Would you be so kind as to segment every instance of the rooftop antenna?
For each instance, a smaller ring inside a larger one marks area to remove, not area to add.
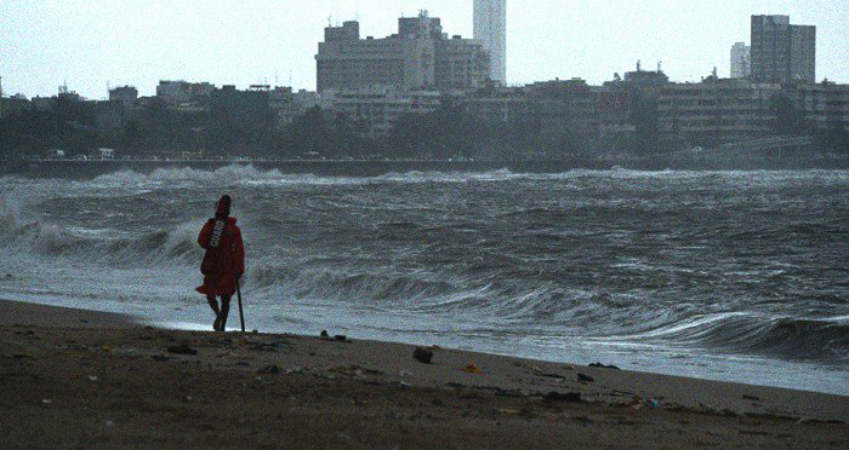
[[[639,72],[641,71],[641,62],[639,58],[636,63],[636,71]]]
[[[329,28],[332,27],[332,16],[328,16],[328,26]]]
[[[661,60],[658,60],[657,65],[657,72],[660,73],[662,72],[661,68],[662,62]]]

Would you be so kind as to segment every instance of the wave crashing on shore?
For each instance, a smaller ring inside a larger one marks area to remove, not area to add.
[[[745,359],[779,361],[777,378],[791,379],[796,366],[846,375],[848,322],[847,171],[741,172],[659,172],[578,170],[557,174],[525,174],[502,170],[479,173],[437,172],[391,173],[374,177],[292,175],[245,166],[230,166],[214,170],[158,169],[148,175],[125,170],[84,181],[0,178],[0,251],[18,256],[0,262],[0,296],[140,312],[161,319],[198,320],[200,302],[190,290],[201,280],[196,268],[202,255],[194,240],[219,193],[230,192],[246,241],[249,260],[244,291],[256,322],[269,331],[338,327],[371,336],[399,340],[417,339],[554,360],[594,355],[605,349],[609,358],[658,365],[674,372],[684,357],[689,372],[709,371],[705,357],[727,361]]]

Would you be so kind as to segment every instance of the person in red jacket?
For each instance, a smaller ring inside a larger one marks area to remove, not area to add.
[[[206,250],[201,269],[204,279],[203,284],[195,289],[199,292],[206,295],[210,306],[216,315],[213,327],[215,331],[224,331],[229,311],[230,300],[236,289],[236,283],[245,271],[245,253],[240,228],[236,225],[237,219],[229,216],[230,212],[231,200],[230,196],[224,194],[218,202],[215,217],[208,220],[200,232],[198,238],[199,245]],[[221,307],[216,300],[216,296],[221,296]]]

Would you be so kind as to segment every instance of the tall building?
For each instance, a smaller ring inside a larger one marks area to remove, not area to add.
[[[136,88],[132,86],[123,86],[118,88],[109,89],[109,100],[121,102],[127,106],[131,105],[137,100],[138,96],[138,92]]]
[[[751,73],[750,62],[750,50],[752,49],[743,42],[737,42],[731,47],[730,56],[730,78],[736,79],[749,77]]]
[[[490,54],[490,79],[503,85],[506,84],[506,0],[474,0],[474,14],[473,37],[481,41],[484,47]]]
[[[669,84],[661,89],[658,100],[658,117],[659,137],[661,141],[670,142],[680,141],[692,145],[699,145],[713,147],[724,143],[756,138],[770,135],[775,118],[770,106],[772,97],[782,92],[782,86],[777,83],[760,83],[742,79],[719,79],[715,77],[708,77],[700,83]]]
[[[435,111],[439,108],[441,100],[441,94],[437,91],[403,90],[390,86],[370,86],[353,89],[337,90],[330,90],[325,93],[334,112],[345,114],[356,126],[361,135],[373,138],[385,138],[389,136],[395,123],[400,117],[410,114],[425,114]]]
[[[370,36],[361,40],[357,21],[344,22],[342,26],[325,28],[325,41],[319,43],[316,57],[317,67],[317,91],[322,92],[329,89],[353,89],[375,85],[392,86],[406,90],[416,90],[426,88],[449,89],[473,89],[484,85],[489,73],[489,58],[480,41],[453,36],[450,40],[442,30],[439,18],[430,18],[424,10],[416,17],[398,19],[398,33],[382,39],[375,39]]]
[[[816,26],[790,25],[789,16],[777,15],[753,15],[751,19],[751,77],[757,81],[786,83],[797,80],[815,82],[815,44]]]
[[[216,89],[214,85],[208,82],[192,83],[181,80],[177,81],[160,80],[156,88],[156,96],[160,98],[170,105],[178,105],[182,103],[193,102],[198,102],[202,103],[207,101]]]

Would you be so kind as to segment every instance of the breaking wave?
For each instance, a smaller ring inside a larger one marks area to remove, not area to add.
[[[340,311],[368,311],[422,317],[442,323],[474,323],[483,330],[526,336],[652,344],[714,352],[768,356],[791,361],[814,361],[828,365],[847,362],[847,173],[753,173],[601,171],[577,170],[555,174],[515,173],[505,169],[480,173],[411,171],[366,177],[295,175],[234,164],[214,170],[183,168],[158,169],[148,174],[122,170],[86,181],[0,179],[0,250],[27,264],[66,269],[69,277],[84,278],[84,288],[99,283],[121,290],[108,275],[92,279],[110,268],[125,269],[129,277],[169,269],[176,278],[196,274],[202,253],[195,240],[216,195],[224,189],[233,193],[249,253],[245,289],[257,303],[273,304],[283,299],[303,305],[323,304]],[[157,301],[168,302],[187,294],[168,291]],[[0,264],[4,271],[16,270],[11,263]]]

